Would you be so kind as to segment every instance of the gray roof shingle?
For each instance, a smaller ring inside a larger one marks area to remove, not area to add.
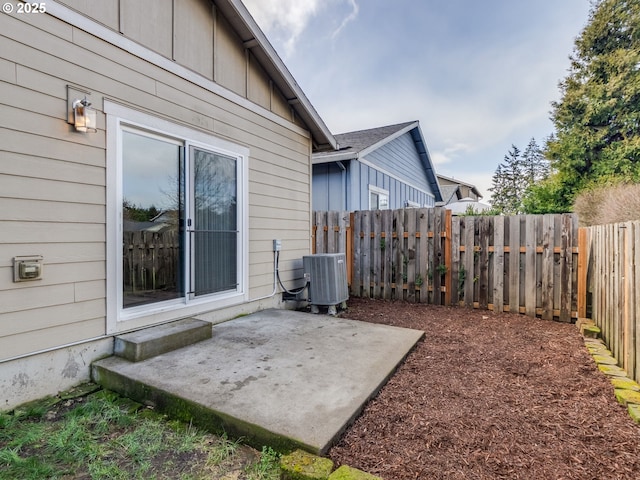
[[[334,155],[337,153],[353,153],[354,155],[380,142],[411,125],[415,124],[415,121],[363,130],[339,134],[334,135],[334,136],[340,147],[338,151],[332,151],[318,152],[313,155],[314,159],[319,159],[323,157]]]

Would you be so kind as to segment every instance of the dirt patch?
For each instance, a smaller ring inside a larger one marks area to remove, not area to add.
[[[329,455],[337,464],[347,464],[389,480],[442,479],[637,479],[640,471],[640,428],[630,418],[625,407],[617,403],[610,382],[596,367],[575,326],[512,314],[496,314],[484,311],[352,298],[342,317],[422,330],[427,334],[376,398],[372,400]]]

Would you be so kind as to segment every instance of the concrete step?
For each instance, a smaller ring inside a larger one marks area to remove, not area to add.
[[[192,318],[188,318],[177,321],[152,327],[115,337],[114,354],[132,362],[137,362],[193,344],[212,337],[212,323]]]

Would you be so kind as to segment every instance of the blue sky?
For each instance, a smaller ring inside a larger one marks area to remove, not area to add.
[[[588,21],[590,0],[243,0],[247,7],[331,131],[336,134],[419,119],[437,173],[476,184],[488,201],[491,176],[513,143],[523,150],[532,136],[541,145],[554,128],[549,118],[551,102],[560,98],[559,82],[566,76],[575,39]]]

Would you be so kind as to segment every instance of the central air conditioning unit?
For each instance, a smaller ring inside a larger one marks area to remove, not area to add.
[[[337,253],[333,254],[316,254],[303,257],[303,270],[308,279],[309,285],[309,300],[312,307],[312,312],[318,313],[318,306],[325,306],[329,307],[329,314],[335,315],[338,312],[336,306],[346,301],[349,297],[346,270],[346,261],[344,253]]]

